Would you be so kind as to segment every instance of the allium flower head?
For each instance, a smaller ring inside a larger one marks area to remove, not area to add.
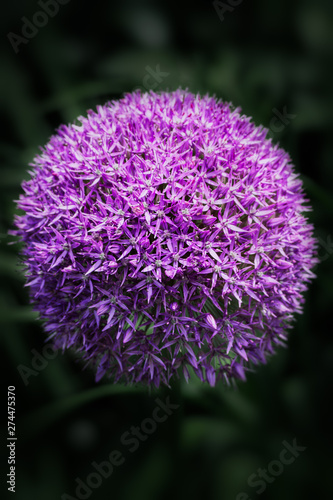
[[[268,139],[266,129],[254,125],[240,110],[209,96],[202,97],[182,90],[169,93],[135,92],[91,111],[76,124],[61,126],[33,162],[30,180],[23,182],[24,193],[17,204],[26,213],[16,217],[16,233],[24,243],[23,255],[31,299],[56,347],[64,349],[73,346],[96,370],[96,380],[107,374],[115,381],[169,384],[170,379],[183,373],[187,380],[193,374],[212,385],[219,379],[245,378],[245,373],[251,366],[264,362],[276,346],[283,344],[295,313],[301,313],[304,291],[313,275],[311,269],[317,261],[313,229],[303,214],[307,209],[300,179],[295,173],[288,154]]]

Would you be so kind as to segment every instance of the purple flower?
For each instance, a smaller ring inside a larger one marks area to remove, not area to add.
[[[244,379],[246,370],[266,359],[286,339],[294,314],[302,312],[303,294],[314,275],[310,270],[317,262],[313,228],[302,213],[311,209],[305,203],[302,185],[287,153],[266,138],[267,130],[256,126],[239,109],[208,96],[203,97],[181,90],[169,93],[136,92],[88,112],[88,116],[79,118],[80,124],[61,126],[32,164],[31,179],[23,182],[24,193],[17,204],[25,213],[16,217],[16,234],[24,243],[23,254],[31,299],[56,347],[63,349],[73,347],[96,369],[97,380],[107,373],[113,381],[142,382],[158,386],[183,372],[186,379],[194,374],[211,385],[220,380]]]

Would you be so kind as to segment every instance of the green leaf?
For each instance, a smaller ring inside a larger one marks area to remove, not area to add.
[[[30,306],[21,306],[16,308],[0,309],[0,324],[7,323],[19,323],[34,322],[39,319],[39,314],[32,310]]]
[[[58,400],[39,409],[31,413],[24,417],[24,424],[22,423],[25,429],[26,438],[31,438],[40,433],[67,414],[95,400],[108,396],[136,394],[141,393],[147,393],[147,388],[143,387],[125,386],[126,385],[108,383],[110,384],[101,385],[74,395]],[[39,424],[36,426],[36,422]]]

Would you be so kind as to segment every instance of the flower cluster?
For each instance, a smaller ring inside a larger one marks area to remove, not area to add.
[[[24,242],[23,256],[31,299],[56,347],[65,349],[73,346],[96,371],[97,380],[106,374],[116,381],[159,385],[182,373],[187,380],[193,374],[212,385],[218,380],[244,379],[246,370],[266,359],[276,346],[284,343],[295,312],[300,313],[307,284],[313,276],[311,269],[317,262],[313,228],[302,213],[308,210],[300,181],[294,171],[288,154],[266,138],[267,130],[256,126],[240,110],[209,96],[202,97],[182,90],[169,93],[133,93],[89,112],[75,124],[60,127],[31,165],[31,178],[23,183],[24,192],[17,204],[25,213],[16,217],[14,234]]]

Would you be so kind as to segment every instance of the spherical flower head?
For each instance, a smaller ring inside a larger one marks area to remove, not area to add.
[[[31,299],[56,347],[64,349],[72,347],[96,370],[96,381],[106,374],[113,380],[159,386],[182,374],[188,379],[196,375],[213,386],[220,378],[227,382],[245,378],[245,372],[254,365],[264,362],[277,346],[284,343],[295,313],[302,312],[303,294],[312,275],[311,269],[317,262],[313,230],[303,213],[308,211],[301,184],[287,153],[267,138],[267,129],[255,126],[238,108],[209,96],[202,97],[182,90],[172,92],[146,93],[135,92],[91,111],[76,124],[61,126],[33,162],[30,180],[23,182],[24,195],[19,196],[18,206],[25,214],[16,217],[16,235],[24,242],[23,256]]]

